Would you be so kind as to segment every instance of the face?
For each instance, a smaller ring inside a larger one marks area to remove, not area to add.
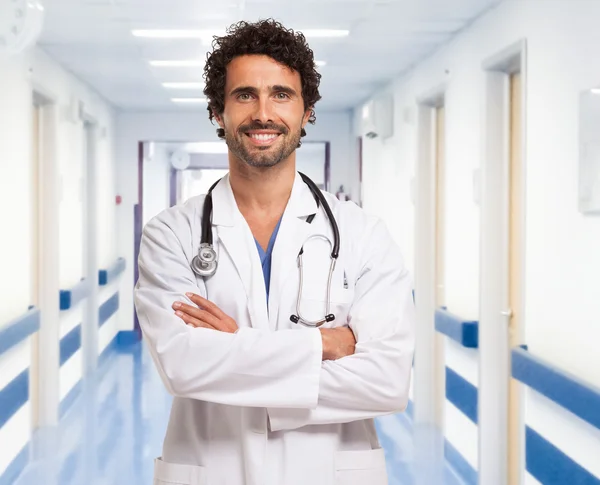
[[[253,167],[272,167],[288,159],[298,146],[301,130],[309,119],[310,111],[304,109],[300,74],[266,56],[260,55],[248,55],[238,57],[231,61],[227,68],[225,90],[224,113],[215,115],[216,120],[225,131],[227,144],[231,153],[241,161]]]

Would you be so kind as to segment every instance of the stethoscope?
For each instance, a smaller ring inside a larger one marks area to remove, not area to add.
[[[330,207],[320,190],[310,178],[299,172],[300,176],[309,188],[317,204],[322,206],[329,220],[333,233],[334,239],[333,244],[329,238],[323,235],[311,235],[304,243],[298,255],[299,281],[299,286],[296,305],[296,313],[290,316],[290,320],[295,323],[300,323],[306,326],[318,327],[335,319],[335,315],[330,313],[330,296],[333,273],[339,253],[340,243],[339,229]],[[302,317],[300,310],[303,282],[303,267],[302,260],[305,243],[314,238],[323,239],[328,242],[331,250],[331,260],[328,277],[327,292],[326,313],[324,317],[315,321],[311,321]],[[203,208],[201,228],[201,241],[198,253],[192,260],[191,267],[195,274],[201,277],[206,278],[215,274],[218,264],[218,256],[213,246],[212,233],[212,191],[221,180],[217,180],[210,188],[205,198]],[[310,224],[317,214],[311,214],[305,221]]]

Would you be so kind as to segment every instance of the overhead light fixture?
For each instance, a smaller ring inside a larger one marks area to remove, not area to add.
[[[228,147],[226,143],[222,141],[218,141],[216,142],[197,142],[187,143],[183,146],[185,150],[190,153],[217,154],[228,154]]]
[[[196,30],[188,29],[136,29],[131,31],[135,37],[162,39],[199,39],[211,41],[214,36],[225,36],[226,30],[214,30],[200,29]],[[315,38],[337,38],[349,36],[349,30],[337,29],[296,29],[306,37]]]
[[[132,34],[137,37],[148,38],[175,39],[211,39],[215,35],[225,35],[225,30],[209,30],[171,29],[136,29],[132,30]]]
[[[331,29],[309,29],[303,30],[299,29],[299,31],[303,33],[305,37],[320,38],[334,38],[345,37],[349,35],[349,30]]]
[[[207,102],[207,98],[172,98],[172,101],[176,103],[189,104],[198,104]]]
[[[204,89],[205,84],[200,82],[167,82],[163,83],[164,88],[177,89]]]
[[[600,88],[593,88],[590,90],[592,94],[599,94],[600,96]]]
[[[151,66],[158,67],[202,67],[204,64],[204,62],[197,60],[153,60],[149,62]]]

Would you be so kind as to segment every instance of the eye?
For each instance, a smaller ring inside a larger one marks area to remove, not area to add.
[[[252,96],[248,93],[241,93],[238,95],[238,99],[242,101],[246,101],[250,99],[251,97]]]
[[[276,94],[277,99],[289,99],[289,95],[287,93],[283,92],[280,92]]]

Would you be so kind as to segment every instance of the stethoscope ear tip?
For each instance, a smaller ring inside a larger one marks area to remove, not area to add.
[[[335,320],[335,315],[331,314],[330,314],[326,316],[326,320],[327,322],[331,322],[331,321]]]
[[[299,321],[299,317],[296,315],[292,315],[291,314],[290,319],[292,322],[297,324]]]

